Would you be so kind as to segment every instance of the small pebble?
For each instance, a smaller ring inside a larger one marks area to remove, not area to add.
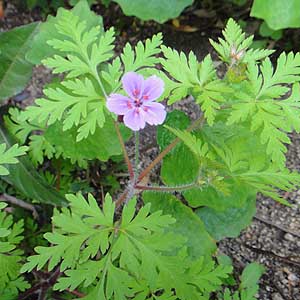
[[[294,286],[296,286],[298,284],[299,280],[299,278],[295,275],[297,274],[291,273],[288,275],[288,279],[290,283]]]
[[[295,237],[291,234],[290,233],[286,233],[284,236],[285,239],[289,241],[295,241]]]
[[[284,300],[280,294],[278,293],[273,293],[272,296],[272,300]]]

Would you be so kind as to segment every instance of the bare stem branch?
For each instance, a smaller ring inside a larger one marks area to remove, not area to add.
[[[136,184],[135,189],[138,189],[146,191],[146,190],[153,191],[170,192],[182,191],[191,189],[197,187],[198,184],[195,182],[193,183],[184,185],[174,186],[145,186],[137,185]]]
[[[142,171],[138,178],[137,183],[141,182],[142,179],[149,174],[154,167],[174,148],[180,141],[180,139],[179,138],[175,138],[172,143],[167,146],[148,166]],[[198,119],[188,128],[187,127],[187,131],[191,131],[198,127],[199,126],[204,122],[204,115],[203,115]]]
[[[130,177],[131,181],[134,177],[134,171],[131,163],[129,159],[128,155],[123,138],[120,131],[118,124],[115,120],[114,123],[114,124],[118,137],[123,153],[125,161],[126,162]]]
[[[65,290],[72,294],[76,296],[77,297],[82,298],[86,296],[86,295],[76,290],[72,290],[69,289]]]
[[[4,202],[8,202],[12,204],[31,211],[34,218],[37,219],[39,218],[39,216],[35,207],[34,206],[34,205],[24,202],[26,201],[21,200],[9,195],[4,193],[0,197],[0,201]]]
[[[125,190],[116,201],[116,208],[119,208],[122,204],[127,198],[128,192],[128,190]]]

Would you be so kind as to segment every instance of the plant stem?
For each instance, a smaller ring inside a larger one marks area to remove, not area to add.
[[[30,210],[32,213],[34,219],[39,219],[39,216],[35,207],[35,206],[22,200],[16,198],[12,196],[5,193],[1,195],[0,196],[0,202],[2,201],[12,203],[10,204],[16,205],[27,210]]]
[[[74,290],[66,289],[66,291],[80,298],[82,298],[86,296],[86,295],[76,290]]]
[[[18,300],[22,300],[26,299],[31,296],[37,294],[39,291],[39,295],[38,297],[40,298],[45,296],[45,291],[47,295],[47,290],[53,287],[57,280],[60,276],[61,275],[59,266],[52,274],[48,273],[47,274],[47,279],[45,279],[42,275],[42,277],[39,283],[22,293],[18,295]],[[46,273],[42,274],[44,275],[45,274],[46,276]],[[33,298],[36,299],[36,298],[37,297]]]
[[[127,165],[130,177],[130,179],[133,179],[134,177],[134,173],[132,165],[129,159],[128,155],[123,138],[120,132],[120,130],[117,122],[115,121],[114,120],[114,125],[116,130],[119,141],[122,148],[123,153],[125,161]],[[104,95],[105,99],[106,100],[108,96],[103,85],[96,68],[94,69],[93,70],[92,75],[95,77]]]
[[[135,131],[135,171],[134,169],[135,173],[134,180],[137,180],[138,174],[139,157],[139,131]]]
[[[93,71],[92,75],[94,76],[98,83],[103,94],[105,98],[106,99],[107,99],[107,95],[108,96],[103,85],[98,73],[98,72],[96,67]]]
[[[134,177],[134,173],[132,165],[129,159],[128,155],[123,139],[117,122],[115,121],[114,120],[114,125],[116,130],[119,141],[122,149],[125,161],[126,162],[130,177],[131,181]]]
[[[144,190],[145,191],[147,190],[152,191],[150,190],[154,191],[169,192],[182,191],[194,188],[194,186],[195,188],[198,184],[195,182],[189,184],[176,186],[146,186],[136,185],[135,188],[136,189]]]
[[[128,194],[128,190],[125,190],[116,201],[116,208],[119,208],[126,199]]]
[[[173,142],[166,147],[141,173],[138,178],[137,183],[141,182],[142,179],[149,173],[176,145],[181,141],[179,138],[177,138],[173,140]],[[203,123],[204,119],[204,115],[203,115],[198,119],[188,128],[187,127],[187,131],[191,131],[193,130]]]

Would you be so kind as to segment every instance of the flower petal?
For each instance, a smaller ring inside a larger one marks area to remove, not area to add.
[[[160,104],[162,103],[153,102],[149,102],[149,103],[143,105],[144,115],[144,119],[148,124],[153,125],[158,125],[163,123],[166,117],[166,113],[164,105]]]
[[[111,94],[107,99],[107,103],[106,103],[108,110],[118,115],[123,115],[130,109],[132,109],[133,105],[133,101],[129,98],[123,95],[119,94]]]
[[[144,113],[142,109],[133,109],[129,111],[124,115],[124,124],[128,127],[134,131],[137,131],[144,128],[145,126]]]
[[[142,98],[143,100],[147,100],[151,101],[155,100],[161,96],[164,90],[164,81],[158,77],[154,75],[145,80],[144,83],[143,93]]]
[[[122,77],[122,81],[123,87],[126,92],[132,99],[136,99],[137,97],[139,100],[143,92],[144,80],[143,76],[138,74],[134,72],[128,72]]]

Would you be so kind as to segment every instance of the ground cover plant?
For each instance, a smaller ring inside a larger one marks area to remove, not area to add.
[[[51,17],[41,25],[31,25],[0,35],[0,40],[8,40],[7,35],[18,36],[17,43],[22,50],[13,55],[6,51],[1,80],[10,83],[3,100],[18,92],[28,76],[28,65],[41,63],[52,70],[54,78],[44,89],[44,96],[23,110],[13,107],[2,111],[0,158],[1,189],[5,200],[12,206],[22,206],[13,210],[2,204],[0,215],[0,289],[1,299],[134,299],[199,299],[248,300],[255,299],[258,289],[257,282],[264,268],[255,263],[249,264],[238,279],[233,276],[233,268],[229,258],[218,253],[216,242],[224,238],[237,236],[241,230],[250,224],[255,212],[256,194],[261,193],[284,205],[290,205],[280,193],[298,188],[300,177],[297,172],[286,168],[286,144],[291,143],[288,134],[293,131],[299,132],[300,54],[282,53],[273,66],[270,59],[273,50],[252,49],[253,36],[247,37],[233,19],[229,19],[221,38],[210,41],[223,65],[216,64],[209,54],[200,62],[193,53],[185,54],[163,45],[161,33],[133,47],[128,43],[120,54],[114,53],[115,33],[113,28],[104,30],[101,17],[91,12],[86,1],[80,1],[73,10],[59,9],[56,17]],[[141,168],[140,140],[144,129],[154,126],[160,153],[147,167]],[[191,95],[201,111],[195,121],[182,111],[172,109],[172,104],[181,100]],[[106,165],[106,184],[101,192],[86,184],[85,179],[93,169],[92,164],[102,171]],[[109,166],[116,165],[123,169],[122,162],[126,164],[128,179],[122,187],[117,185]],[[159,180],[150,183],[150,172],[161,163]],[[125,143],[130,139],[134,142],[135,156],[131,161]],[[22,209],[28,209],[36,216],[43,213],[44,222],[35,221]],[[226,70],[225,75],[219,76],[218,70],[221,66]],[[51,217],[51,226],[46,225]]]

